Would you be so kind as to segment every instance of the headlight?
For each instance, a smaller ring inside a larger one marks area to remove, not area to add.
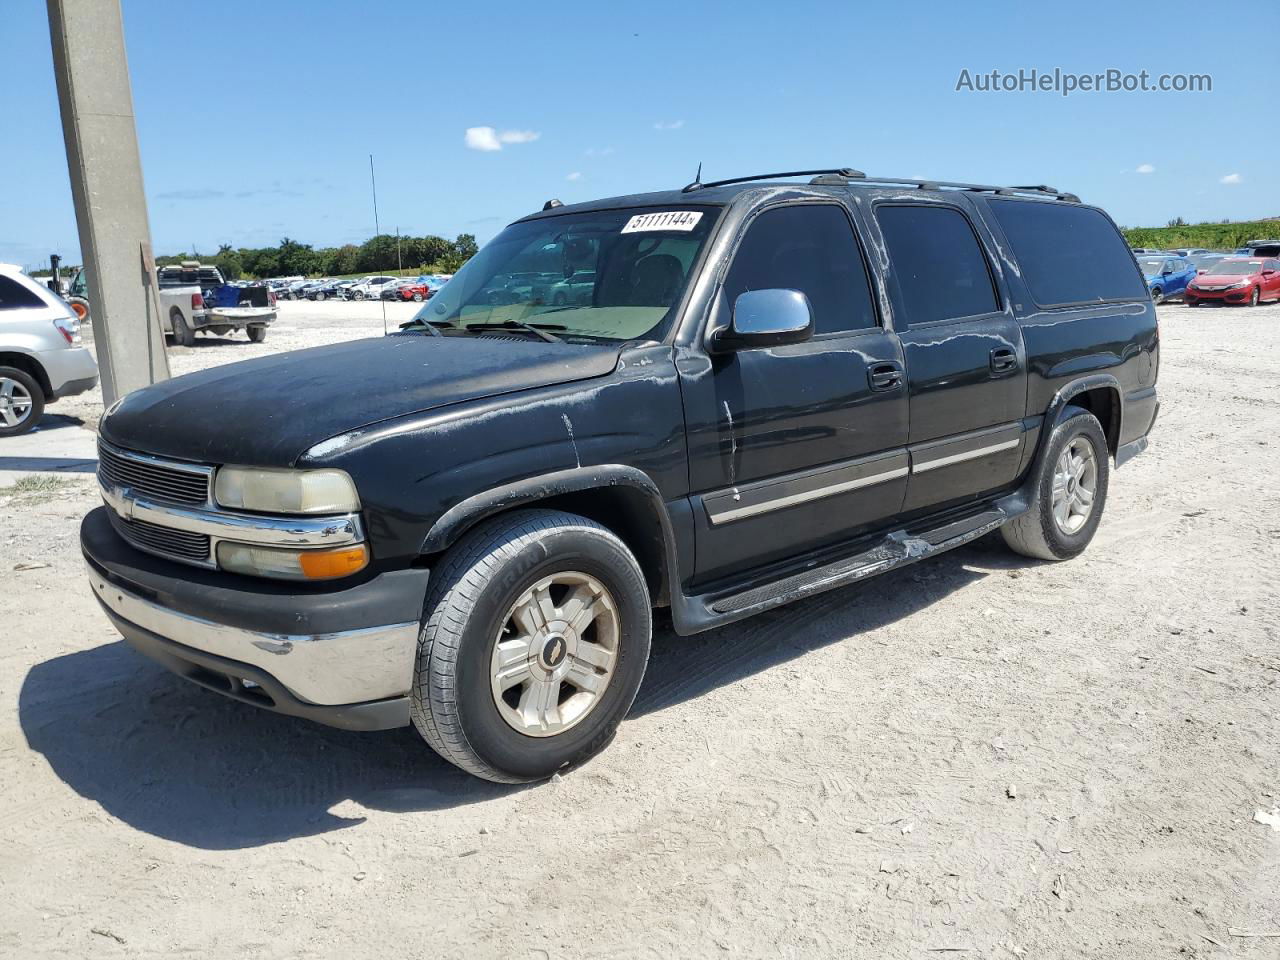
[[[1246,281],[1241,281],[1235,282],[1230,285],[1229,289],[1235,289],[1245,287],[1249,285],[1249,281],[1245,280]]]
[[[215,499],[220,506],[261,512],[291,514],[318,514],[356,512],[360,509],[358,494],[351,479],[344,471],[331,469],[311,470],[307,471],[228,466],[217,470],[214,487]]]
[[[358,572],[367,565],[369,558],[368,548],[363,544],[335,549],[307,550],[295,550],[253,546],[222,541],[217,548],[217,560],[220,568],[227,571],[261,577],[301,580],[326,580],[347,576]]]

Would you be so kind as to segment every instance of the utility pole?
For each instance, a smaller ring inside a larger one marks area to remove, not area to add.
[[[169,376],[159,313],[160,309],[140,162],[119,0],[47,0],[55,73],[80,244],[88,282],[92,322],[104,402],[108,407],[120,396]]]

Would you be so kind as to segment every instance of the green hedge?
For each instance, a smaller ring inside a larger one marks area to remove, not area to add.
[[[1280,235],[1280,219],[1225,223],[1211,223],[1164,227],[1134,228],[1122,228],[1122,232],[1131,246],[1157,249],[1190,248],[1196,247],[1220,250],[1230,250],[1256,239],[1273,239]]]

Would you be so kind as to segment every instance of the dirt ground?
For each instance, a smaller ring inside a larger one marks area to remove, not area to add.
[[[1161,414],[1150,450],[1113,475],[1107,514],[1089,552],[1054,566],[1013,557],[994,538],[899,572],[691,639],[660,632],[636,707],[605,754],[557,782],[517,790],[472,780],[436,758],[410,731],[354,735],[255,710],[183,683],[126,648],[98,610],[81,573],[76,524],[97,499],[90,474],[0,492],[0,956],[17,957],[880,957],[1272,958],[1280,955],[1280,833],[1253,817],[1280,804],[1280,307],[1192,310],[1162,306]],[[266,344],[204,341],[173,356],[174,373],[288,347],[381,333],[378,304],[285,304]],[[96,417],[89,400],[54,411]]]

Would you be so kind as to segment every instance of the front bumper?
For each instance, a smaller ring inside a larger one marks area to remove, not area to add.
[[[87,515],[81,527],[81,543],[93,592],[116,627],[132,646],[180,675],[229,696],[280,712],[352,729],[378,729],[408,724],[408,689],[412,679],[420,617],[429,572],[421,568],[358,576],[353,586],[339,580],[320,587],[269,581],[185,566],[137,551],[116,534],[103,507]]]
[[[1252,289],[1248,286],[1239,288],[1214,291],[1188,288],[1185,295],[1186,302],[1215,302],[1242,303],[1247,301]]]

